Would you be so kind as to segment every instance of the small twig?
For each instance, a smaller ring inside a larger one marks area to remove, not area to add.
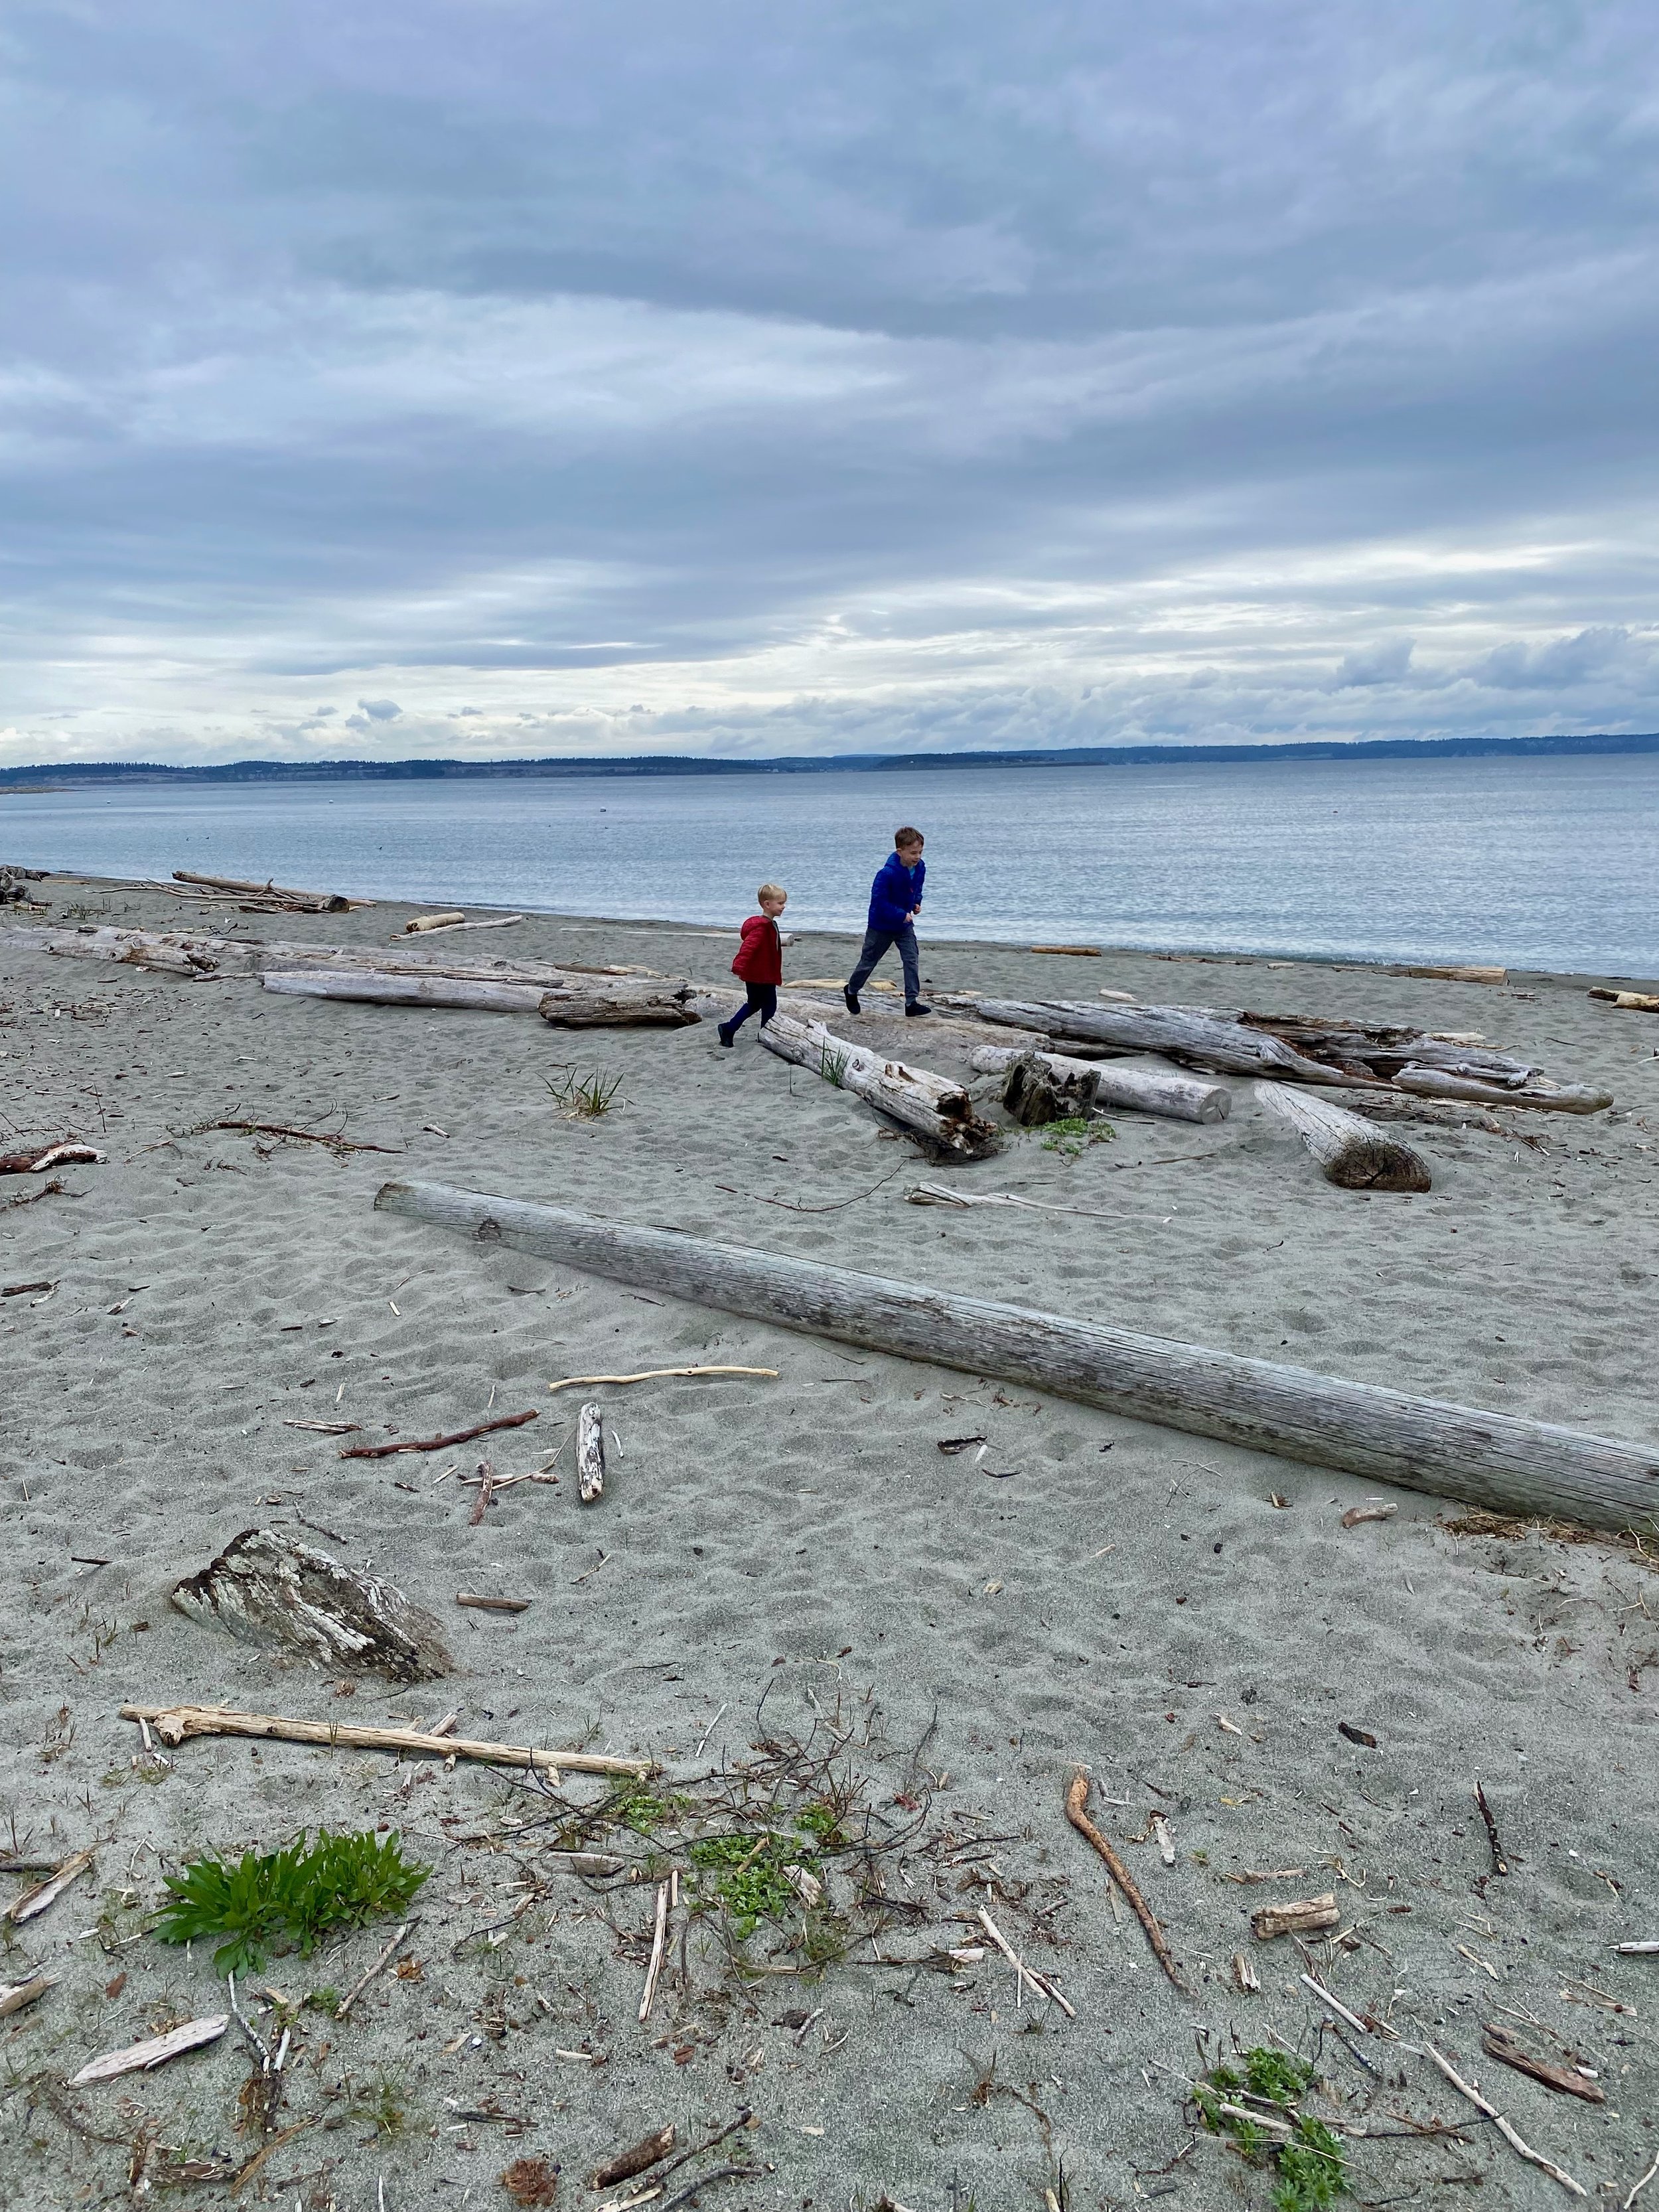
[[[599,1385],[623,1386],[655,1379],[708,1376],[729,1376],[778,1379],[779,1370],[768,1368],[716,1364],[685,1366],[625,1374],[604,1374],[570,1376],[549,1383],[549,1392],[556,1392],[573,1387]]]
[[[336,2021],[342,2020],[368,1984],[385,1968],[412,1929],[419,1924],[418,1915],[400,1926],[378,1958],[363,1974],[339,2005],[335,2015]]]
[[[1037,1993],[1048,1997],[1060,2007],[1069,2018],[1076,2019],[1075,2010],[1064,1996],[1042,1977],[1029,1967],[1012,1949],[988,1912],[980,1907],[977,1915],[990,1938],[1016,1970],[1017,1986],[1020,1981],[1028,1982]]]
[[[658,2170],[653,2178],[658,2184],[663,2183],[674,2172],[691,2160],[713,2149],[738,2130],[746,2126],[751,2117],[750,2108],[740,2108],[736,2118],[702,2143],[688,2148]]]
[[[665,1948],[670,1890],[667,1881],[658,1884],[653,1938],[646,1980],[637,2016],[642,2023],[648,2018],[654,1998]]]
[[[185,1133],[192,1134],[223,1131],[282,1137],[318,1143],[337,1151],[355,1152],[368,1152],[384,1153],[398,1153],[404,1149],[347,1139],[340,1135],[316,1132],[284,1125],[273,1125],[235,1119],[205,1123]]]
[[[1630,2191],[1623,2202],[1620,2212],[1631,2212],[1637,2197],[1646,2185],[1659,2172],[1659,2154],[1656,2154],[1655,2159]]]
[[[406,1452],[427,1452],[447,1449],[496,1431],[519,1427],[538,1418],[538,1410],[533,1409],[516,1414],[500,1417],[455,1433],[425,1440],[406,1440],[384,1445],[362,1446],[343,1449],[338,1455],[342,1459],[380,1459]]]
[[[269,2047],[251,2025],[238,2003],[234,1973],[227,1973],[229,2007],[233,2015],[260,2059],[264,2071],[268,2073],[271,2067],[271,2056]]]
[[[676,2212],[676,2209],[690,2203],[702,2188],[713,2183],[732,2178],[754,2178],[755,2168],[743,2166],[727,2166],[713,2170],[699,2178],[658,2207],[658,2212]]]
[[[1496,1875],[1507,1877],[1510,1869],[1500,1843],[1498,1829],[1481,1784],[1477,1781],[1474,1791],[1474,1798],[1487,1832],[1492,1863],[1492,1871]]]
[[[1420,2048],[1453,2086],[1490,2119],[1519,2156],[1540,2168],[1565,2188],[1579,2197],[1588,2197],[1589,2192],[1566,2172],[1525,2144],[1511,2124],[1481,2094],[1462,2078],[1434,2045],[1426,2043]]]
[[[1095,1848],[1141,1923],[1156,1957],[1173,1985],[1185,1995],[1187,1991],[1159,1924],[1110,1842],[1088,1817],[1086,1808],[1091,1784],[1086,1771],[1078,1769],[1066,1794],[1065,1810],[1069,1821]]]

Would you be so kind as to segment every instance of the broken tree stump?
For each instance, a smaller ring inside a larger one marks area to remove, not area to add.
[[[318,1666],[374,1673],[405,1684],[434,1680],[453,1671],[437,1621],[378,1577],[349,1567],[279,1531],[254,1528],[240,1534],[208,1567],[177,1584],[170,1601],[179,1612],[205,1625],[216,1625],[242,1641],[295,1654]]]
[[[1421,1193],[1431,1188],[1431,1172],[1421,1156],[1360,1115],[1334,1104],[1322,1094],[1265,1080],[1256,1085],[1257,1098],[1300,1137],[1328,1182],[1346,1189]]]

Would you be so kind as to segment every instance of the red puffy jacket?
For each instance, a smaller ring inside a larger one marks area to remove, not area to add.
[[[755,915],[744,922],[741,945],[731,965],[733,973],[748,983],[781,985],[782,973],[781,935],[776,922],[766,915]]]

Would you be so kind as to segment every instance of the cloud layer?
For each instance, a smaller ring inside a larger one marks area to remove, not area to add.
[[[1164,8],[760,7],[625,0],[591,11],[519,0],[52,2],[12,11],[0,53],[8,240],[0,437],[7,514],[0,760],[684,750],[735,753],[1659,727],[1652,372],[1657,325],[1656,18],[1635,0],[1583,10],[1486,0],[1357,12],[1300,0],[1170,0]]]

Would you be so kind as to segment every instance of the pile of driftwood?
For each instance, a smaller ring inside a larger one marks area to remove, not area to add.
[[[961,1085],[833,1036],[821,1022],[797,1020],[780,1012],[760,1028],[760,1042],[774,1054],[867,1101],[891,1118],[923,1134],[941,1151],[973,1159],[994,1152],[1000,1140],[999,1130],[975,1113],[968,1091]]]
[[[173,872],[173,883],[229,894],[252,902],[243,906],[243,911],[340,912],[370,907],[374,902],[349,898],[343,895],[313,892],[276,886],[272,881],[258,882],[216,878],[183,870]]]
[[[45,878],[47,871],[9,865],[0,868],[0,907],[9,903],[34,904],[33,896],[28,886]]]

